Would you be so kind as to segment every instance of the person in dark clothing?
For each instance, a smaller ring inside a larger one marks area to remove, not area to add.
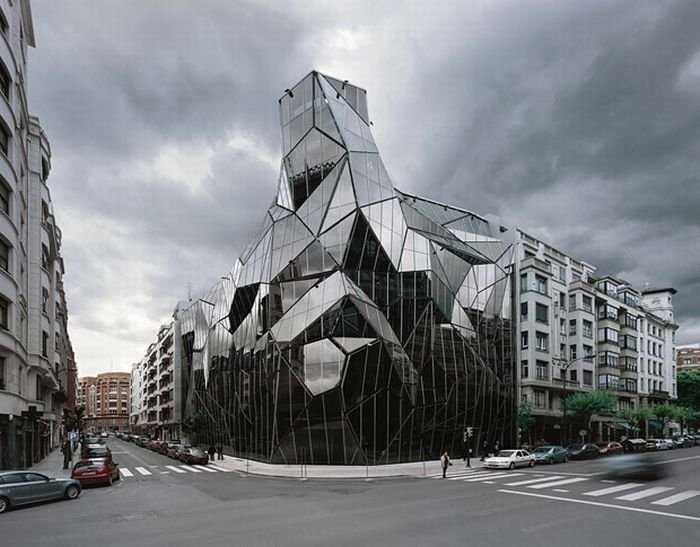
[[[215,445],[212,443],[209,448],[208,450],[209,460],[212,461],[216,459],[216,452]]]
[[[440,459],[441,463],[442,471],[442,477],[446,479],[446,473],[447,469],[451,464],[449,456],[447,450],[445,450]]]
[[[485,458],[488,457],[489,453],[489,444],[487,440],[484,440],[482,444],[482,454],[480,460],[481,462],[485,461]]]
[[[72,460],[72,444],[69,440],[65,440],[62,445],[61,449],[63,456],[63,469],[68,469]]]
[[[216,451],[218,455],[218,460],[222,460],[224,459],[223,454],[223,446],[221,442],[219,442],[216,447]]]

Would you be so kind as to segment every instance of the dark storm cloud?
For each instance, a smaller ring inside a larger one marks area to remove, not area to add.
[[[40,117],[53,146],[53,170],[50,183],[63,233],[72,323],[84,329],[118,333],[145,346],[191,284],[193,293],[205,290],[229,271],[238,253],[251,237],[274,193],[279,142],[277,98],[311,69],[318,68],[366,88],[377,142],[396,186],[482,213],[499,213],[504,223],[533,232],[574,257],[594,264],[600,273],[617,273],[636,285],[673,285],[680,291],[675,300],[680,342],[700,340],[700,279],[698,263],[700,192],[700,3],[689,1],[533,1],[404,3],[354,2],[331,6],[321,1],[281,5],[274,2],[176,1],[129,2],[33,0],[37,47],[30,55],[30,110]],[[207,165],[193,181],[157,161],[180,154]],[[123,320],[129,309],[141,307],[141,316]],[[238,138],[248,143],[242,149],[226,144]]]

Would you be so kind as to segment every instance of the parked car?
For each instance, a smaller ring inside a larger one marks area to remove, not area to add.
[[[645,452],[646,448],[647,441],[645,439],[637,438],[629,438],[621,441],[621,445],[622,445],[626,453]]]
[[[669,448],[668,444],[662,439],[648,439],[646,447],[648,451],[653,451],[668,450]]]
[[[673,450],[677,448],[677,446],[672,439],[669,439],[663,438],[662,441],[667,445],[668,449]]]
[[[175,445],[179,445],[181,440],[178,439],[174,440],[162,441],[156,450],[160,452],[165,455],[167,455],[168,449]]]
[[[183,462],[189,464],[207,464],[209,459],[208,454],[201,449],[196,447],[188,447],[181,450],[178,455],[178,459]]]
[[[112,456],[111,450],[105,445],[87,445],[86,449],[84,450],[82,455],[82,459],[105,458],[111,458]]]
[[[97,436],[85,436],[83,440],[83,445],[92,444],[105,444],[105,440]]]
[[[105,484],[111,486],[113,481],[119,480],[120,476],[117,464],[110,458],[95,458],[91,459],[84,459],[77,462],[74,466],[71,474],[71,478],[78,480],[82,486],[94,484]]]
[[[567,450],[560,446],[552,445],[545,445],[535,448],[532,454],[535,458],[535,463],[542,463],[553,464],[557,462],[564,462],[568,461],[568,457]]]
[[[589,443],[582,444],[578,443],[576,444],[572,444],[567,447],[568,457],[571,459],[593,459],[599,457],[599,452],[598,448],[595,444]]]
[[[151,439],[146,442],[146,448],[156,451],[158,448],[161,442],[159,439]]]
[[[494,456],[485,459],[484,464],[486,467],[493,468],[504,468],[513,469],[516,467],[523,467],[527,466],[531,467],[535,465],[535,456],[524,449],[515,449],[511,450],[501,450]]]
[[[109,435],[107,431],[104,431],[100,433],[99,437],[102,438],[108,438]]]
[[[685,448],[689,447],[694,446],[694,439],[692,441],[683,435],[675,435],[670,439],[673,441],[677,448]]]
[[[32,503],[62,498],[69,499],[75,499],[81,494],[81,485],[77,480],[51,478],[39,473],[28,471],[0,471],[0,513],[3,513],[12,507]]]
[[[598,447],[599,455],[601,456],[623,454],[624,450],[623,446],[617,442],[599,442],[594,444]]]

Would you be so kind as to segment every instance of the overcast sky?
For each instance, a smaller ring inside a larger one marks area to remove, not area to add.
[[[168,322],[177,301],[209,288],[230,270],[274,196],[281,152],[277,99],[313,68],[366,88],[375,138],[394,184],[400,189],[458,205],[478,213],[500,215],[505,224],[523,228],[573,256],[597,266],[598,272],[616,274],[637,286],[674,286],[678,344],[700,341],[700,1],[649,0],[401,2],[393,1],[298,2],[201,0],[32,0],[37,49],[29,51],[29,111],[39,117],[52,145],[51,193],[63,239],[70,333],[81,375],[129,368],[142,357],[161,324]]]

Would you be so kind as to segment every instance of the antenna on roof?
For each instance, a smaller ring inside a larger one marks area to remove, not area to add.
[[[192,301],[191,294],[191,282],[188,281],[187,285],[188,293],[187,291],[188,297],[188,301],[190,302]]]

